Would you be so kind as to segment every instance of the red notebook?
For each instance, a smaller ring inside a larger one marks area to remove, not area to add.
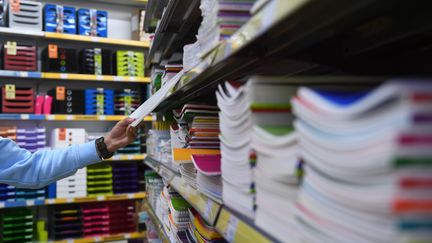
[[[195,166],[199,172],[205,175],[212,176],[221,174],[221,156],[220,154],[218,155],[192,155],[192,160]]]

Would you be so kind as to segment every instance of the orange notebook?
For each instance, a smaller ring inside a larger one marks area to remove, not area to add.
[[[179,164],[184,163],[192,163],[192,155],[211,155],[220,154],[220,150],[214,149],[200,149],[180,148],[174,148],[173,153],[173,160],[174,162]]]

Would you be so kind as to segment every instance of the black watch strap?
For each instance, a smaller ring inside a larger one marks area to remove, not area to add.
[[[110,158],[115,154],[113,153],[108,151],[107,147],[104,141],[104,137],[99,137],[101,138],[96,139],[95,143],[97,152],[100,158],[105,160]]]

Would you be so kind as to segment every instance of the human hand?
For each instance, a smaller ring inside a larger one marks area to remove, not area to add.
[[[125,118],[117,123],[112,129],[111,131],[107,133],[104,137],[104,141],[106,145],[109,152],[115,152],[117,149],[122,148],[129,144],[135,140],[137,136],[137,128],[129,126],[135,119],[133,118]]]

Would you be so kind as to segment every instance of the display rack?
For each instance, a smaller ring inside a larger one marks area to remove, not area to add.
[[[216,229],[230,242],[275,242],[275,240],[260,229],[251,221],[227,208],[221,201],[211,198],[186,184],[182,182],[181,176],[179,172],[169,166],[154,159],[148,156],[144,161],[144,163],[156,172],[176,190],[195,210],[199,212],[202,217],[210,224],[216,226]]]
[[[83,203],[103,201],[111,201],[126,200],[143,199],[147,196],[145,192],[140,192],[138,193],[119,194],[111,195],[107,195],[95,196],[75,198],[68,198],[46,199],[25,200],[0,202],[0,208],[28,207],[36,206],[51,205],[63,204],[78,203]]]
[[[112,235],[89,237],[78,239],[74,239],[58,241],[49,241],[49,243],[83,243],[104,242],[108,242],[125,240],[132,239],[141,239],[146,237],[146,233],[144,232],[135,232],[131,233],[119,234]]]

